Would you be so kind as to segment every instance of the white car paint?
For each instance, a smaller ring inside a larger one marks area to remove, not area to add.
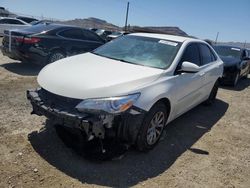
[[[4,34],[4,30],[8,30],[19,29],[26,28],[31,26],[32,25],[25,22],[22,20],[14,18],[9,18],[5,17],[7,18],[2,17],[0,20],[0,36],[3,36]],[[21,24],[12,24],[8,22],[10,21],[16,21],[20,23]],[[7,22],[9,23],[1,23],[1,21],[3,21],[4,19]]]
[[[159,100],[166,97],[171,103],[171,109],[168,121],[169,122],[187,111],[207,99],[217,79],[222,76],[223,70],[223,63],[214,50],[210,47],[216,56],[217,60],[209,64],[205,65],[199,67],[199,71],[195,73],[187,73],[175,74],[176,68],[187,45],[191,43],[199,43],[208,44],[201,40],[186,37],[158,34],[148,34],[142,33],[138,34],[130,34],[132,35],[155,38],[183,43],[179,50],[170,67],[165,70],[126,63],[102,57],[89,53],[79,55],[60,60],[52,64],[46,66],[38,75],[38,82],[40,86],[49,91],[56,94],[73,98],[85,99],[94,98],[111,97],[131,94],[136,93],[142,93],[134,105],[148,112],[152,106]]]

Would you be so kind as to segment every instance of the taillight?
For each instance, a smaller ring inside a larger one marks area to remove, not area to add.
[[[23,37],[15,37],[16,42],[21,43],[23,42]]]
[[[42,40],[39,38],[32,37],[30,38],[23,38],[23,43],[28,44],[32,44],[37,43]]]
[[[29,44],[33,44],[37,43],[42,39],[33,37],[29,38],[17,37],[15,37],[16,42],[20,43]]]

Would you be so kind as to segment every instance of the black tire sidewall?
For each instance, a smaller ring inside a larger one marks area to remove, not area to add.
[[[162,130],[158,139],[153,145],[149,145],[147,142],[147,132],[150,125],[150,123],[152,119],[157,112],[163,112],[165,117],[164,125],[165,127],[166,122],[168,118],[168,110],[166,106],[162,103],[156,103],[145,116],[137,138],[137,143],[136,141],[137,149],[140,151],[147,151],[153,149],[157,144],[159,141],[161,136],[164,129],[164,128]]]
[[[215,100],[217,95],[219,85],[219,81],[217,80],[214,85],[210,93],[209,97],[205,102],[206,105],[212,105],[210,104],[214,103]]]
[[[53,56],[57,55],[55,54],[61,54],[64,58],[65,56],[65,54],[63,52],[59,51],[54,51],[49,55],[48,60],[47,62],[50,63],[52,63],[56,61],[52,61]],[[59,59],[58,58],[58,60],[59,60]]]

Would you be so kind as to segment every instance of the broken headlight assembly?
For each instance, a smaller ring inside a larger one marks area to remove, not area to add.
[[[114,97],[106,98],[86,99],[81,102],[75,107],[78,111],[83,112],[99,113],[101,111],[108,113],[115,114],[117,114],[125,111],[129,109],[136,101],[139,97],[140,95],[138,92],[137,94],[133,94],[125,96]]]

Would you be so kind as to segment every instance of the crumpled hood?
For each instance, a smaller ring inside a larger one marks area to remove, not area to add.
[[[122,95],[131,93],[138,88],[155,80],[160,76],[163,71],[164,70],[126,63],[92,54],[93,53],[87,53],[78,55],[63,59],[48,65],[42,69],[37,78],[39,85],[43,88],[53,93],[63,96],[74,98],[83,99],[90,98],[109,97]]]
[[[225,67],[233,66],[237,65],[240,61],[239,59],[232,57],[221,56],[220,58],[221,58],[223,62]]]

